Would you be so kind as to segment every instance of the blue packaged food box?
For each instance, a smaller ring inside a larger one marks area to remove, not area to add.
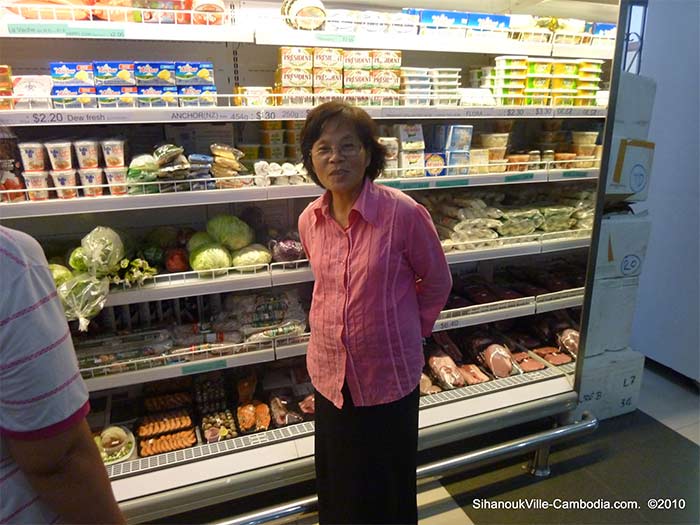
[[[510,17],[506,15],[485,14],[479,13],[469,13],[468,27],[482,29],[508,29],[510,25]]]
[[[594,34],[603,37],[611,38],[615,38],[617,33],[617,25],[608,23],[596,23],[594,27]]]
[[[136,86],[97,86],[96,88],[99,107],[103,108],[126,107],[135,107],[136,105],[138,91]]]
[[[465,12],[445,10],[431,10],[423,9],[418,12],[420,18],[419,20],[421,24],[428,24],[432,26],[445,27],[451,26],[464,27],[468,26],[469,17],[469,13]]]
[[[425,153],[425,171],[427,176],[441,176],[446,175],[447,169],[446,171],[447,158],[445,153]]]
[[[97,108],[96,90],[94,86],[54,86],[51,92],[53,107],[59,109],[86,108]]]
[[[137,90],[138,98],[137,106],[142,107],[173,107],[178,105],[177,96],[177,87],[173,86],[138,86]]]
[[[469,173],[470,152],[446,152],[446,161],[449,166],[459,166],[448,168],[448,175],[468,175]]]
[[[430,149],[434,151],[442,151],[446,149],[447,137],[448,126],[443,124],[439,124],[434,126],[432,139],[430,143]]]
[[[182,86],[178,87],[179,105],[183,107],[198,106],[216,106],[216,97],[217,91],[215,86],[207,85],[198,85],[196,86]]]
[[[451,125],[448,127],[445,145],[445,149],[448,151],[469,151],[471,143],[473,131],[473,125]]]
[[[49,65],[51,76],[54,85],[73,86],[94,86],[94,70],[92,62],[51,62]]]
[[[164,86],[175,85],[175,62],[134,62],[134,74],[137,86]]]
[[[93,62],[95,85],[98,86],[108,85],[119,86],[131,86],[136,85],[136,80],[134,74],[134,61],[106,61],[104,62]]]
[[[212,62],[175,62],[175,74],[176,84],[179,86],[210,85],[214,85],[214,68]]]

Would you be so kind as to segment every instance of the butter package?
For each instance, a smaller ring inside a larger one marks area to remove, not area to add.
[[[373,83],[371,73],[371,71],[367,69],[345,69],[343,72],[343,86],[347,89],[367,89],[373,87]]]
[[[372,60],[372,69],[400,69],[402,60],[402,55],[401,51],[393,50],[374,50],[370,52]]]
[[[343,93],[346,95],[345,101],[352,105],[361,106],[367,106],[371,105],[371,96],[372,92],[371,89],[344,89]]]
[[[175,66],[174,62],[134,62],[134,74],[137,86],[164,86],[175,85]]]
[[[372,98],[371,101],[371,105],[378,106],[396,106],[400,105],[400,100],[398,90],[386,88],[375,88],[377,87],[371,89]]]
[[[263,86],[237,86],[234,91],[238,96],[234,97],[234,105],[241,106],[270,106],[274,105],[274,98],[272,95],[272,88]]]
[[[401,151],[412,150],[425,150],[425,144],[422,126],[421,124],[396,124],[394,130],[394,135],[398,137],[400,145]]]
[[[322,68],[343,69],[344,63],[343,50],[336,48],[314,48],[313,67],[316,68]]]
[[[175,83],[179,86],[214,85],[214,67],[212,62],[175,62]]]
[[[320,88],[338,90],[342,90],[343,86],[343,71],[341,70],[329,68],[313,68],[313,84],[314,88]]]
[[[97,86],[96,88],[98,104],[100,108],[135,107],[137,102],[137,95],[138,91],[136,86],[108,86]]]
[[[373,70],[370,72],[370,76],[372,87],[376,88],[391,89],[398,89],[401,83],[400,70],[390,70]]]
[[[421,151],[402,151],[399,156],[399,166],[401,169],[399,177],[422,177],[425,173],[424,151],[420,150]]]
[[[313,87],[314,76],[311,69],[291,68],[278,68],[276,71],[276,83],[281,87],[306,87],[310,88]]]
[[[278,49],[278,64],[279,68],[290,68],[311,69],[314,65],[314,48],[304,47],[289,47],[285,46]]]
[[[442,153],[425,153],[424,159],[426,176],[441,176],[446,175],[447,170],[446,169],[446,154]]]
[[[51,62],[49,65],[51,77],[54,85],[71,86],[94,86],[95,79],[94,76],[94,68],[92,62]]]
[[[111,85],[116,86],[131,86],[136,85],[134,73],[134,61],[108,61],[106,62],[93,62],[95,86]]]
[[[372,56],[370,51],[364,50],[343,50],[343,67],[346,69],[372,69]]]
[[[216,86],[210,85],[196,85],[192,86],[178,86],[179,104],[182,107],[191,107],[216,106],[217,99],[216,98],[217,93]]]
[[[276,91],[279,95],[277,99],[279,105],[297,105],[308,106],[313,105],[312,89],[307,87],[279,87]]]
[[[342,100],[342,89],[318,88],[314,88],[314,104],[320,104],[335,100]]]
[[[173,86],[139,86],[137,90],[139,107],[166,107],[177,106],[177,87]]]
[[[94,86],[53,86],[51,93],[53,100],[53,107],[57,109],[86,108],[96,108],[97,104],[96,91]]]

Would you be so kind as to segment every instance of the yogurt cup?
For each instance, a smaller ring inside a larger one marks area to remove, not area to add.
[[[565,60],[553,60],[552,74],[559,76],[565,76],[570,75],[574,76],[578,74],[579,65],[577,61]]]
[[[105,168],[104,170],[109,186],[110,194],[113,196],[127,195],[127,188],[126,184],[127,174],[127,167],[114,167],[112,168]]]
[[[549,90],[553,78],[549,75],[532,75],[534,76],[529,76],[526,80],[525,88],[533,90]]]
[[[430,73],[430,68],[410,67],[401,67],[400,71],[402,75],[406,74],[407,75],[411,75],[428,76]]]
[[[577,89],[581,91],[581,90],[586,91],[600,91],[599,81],[584,79],[579,78],[577,84]],[[595,95],[595,93],[590,93],[590,95]]]
[[[597,131],[590,132],[586,131],[572,131],[572,141],[574,145],[595,145],[599,132]]]
[[[46,167],[46,161],[44,145],[41,143],[26,142],[20,143],[18,145],[23,166],[26,171],[43,171]]]
[[[40,201],[47,200],[49,196],[48,185],[48,173],[45,171],[37,171],[33,172],[24,172],[23,175],[28,191],[30,201]]]
[[[502,173],[506,172],[507,165],[508,161],[506,160],[490,160],[488,168],[489,173]]]
[[[574,106],[596,106],[596,96],[591,96],[581,95],[582,91],[578,93],[580,94],[575,98],[574,102]]]
[[[83,169],[79,170],[80,179],[83,190],[83,195],[87,197],[94,197],[103,195],[102,180],[102,169],[98,168],[96,169]]]
[[[45,144],[49,157],[52,168],[58,171],[71,169],[73,168],[72,159],[72,143],[65,141],[57,141],[55,142],[49,142]]]
[[[528,65],[528,57],[524,56],[497,56],[495,59],[496,67],[506,69],[527,69]]]
[[[99,165],[99,146],[97,141],[89,140],[81,140],[73,143],[78,163],[79,168],[84,169],[97,168]]]
[[[573,106],[574,102],[577,92],[576,90],[552,90],[552,106]]]
[[[587,59],[580,59],[577,61],[579,66],[579,70],[586,70],[595,71],[601,73],[602,71],[602,65],[604,62],[603,60]]]
[[[529,75],[550,75],[552,70],[553,63],[553,59],[544,58],[530,57],[527,61],[527,70]]]
[[[501,147],[488,147],[489,157],[489,162],[498,161],[505,159],[506,147],[504,146]]]
[[[457,76],[461,75],[462,68],[429,68],[429,74],[432,76]]]
[[[125,165],[124,158],[124,149],[125,141],[120,139],[112,139],[101,141],[102,150],[106,167],[121,167]]]
[[[551,82],[551,86],[553,90],[576,90],[577,86],[578,77],[572,76],[554,76]]]
[[[55,170],[50,172],[57,194],[58,198],[63,199],[69,199],[78,197],[78,192],[76,188],[77,184],[76,172],[73,168],[68,170]]]

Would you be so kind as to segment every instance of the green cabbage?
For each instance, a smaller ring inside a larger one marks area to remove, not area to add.
[[[73,277],[72,273],[69,269],[62,265],[58,264],[49,264],[48,266],[50,271],[51,271],[54,282],[57,288],[66,281]]]
[[[78,272],[88,272],[88,262],[84,250],[82,246],[74,249],[71,253],[69,259],[69,266]]]
[[[178,228],[171,226],[161,226],[154,229],[147,234],[146,239],[147,244],[156,245],[163,249],[169,248],[177,246],[178,236]]]
[[[269,250],[260,244],[252,244],[233,253],[232,252],[231,265],[242,271],[253,271],[258,269],[263,265],[268,264],[272,261],[272,256]],[[237,268],[239,267],[247,267],[245,268]]]
[[[212,270],[230,267],[231,264],[229,251],[224,247],[219,244],[213,243],[200,246],[189,255],[189,260],[190,265],[193,270],[200,271]],[[216,272],[215,275],[224,273],[226,272]]]
[[[189,253],[191,253],[201,246],[205,244],[211,244],[216,242],[208,233],[204,232],[195,232],[192,236],[187,243],[187,249]]]
[[[117,273],[120,268],[120,262],[124,257],[125,252],[123,243],[119,235],[113,229],[106,227],[98,226],[82,239],[81,243],[87,262],[88,272],[99,277]]]
[[[231,250],[237,250],[245,247],[254,242],[254,231],[248,224],[236,217],[231,215],[218,215],[207,222],[207,233],[219,243]]]
[[[79,331],[86,331],[89,324],[89,320],[98,314],[103,308],[109,292],[109,280],[105,278],[99,279],[92,275],[86,274],[80,274],[61,284],[57,289],[67,320],[79,320]]]

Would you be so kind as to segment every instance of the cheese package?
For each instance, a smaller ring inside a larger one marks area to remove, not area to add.
[[[371,71],[367,69],[345,69],[343,72],[343,86],[347,89],[367,89],[373,87],[373,83],[371,73]]]
[[[399,166],[401,169],[399,177],[422,177],[425,173],[424,150],[418,151],[402,151],[399,156]]]
[[[382,106],[396,106],[400,105],[400,99],[398,94],[398,90],[394,89],[386,88],[375,88],[377,87],[371,89],[372,96],[371,105]]]
[[[322,68],[343,69],[344,63],[343,50],[336,48],[313,48],[313,68]]]
[[[386,70],[372,70],[370,73],[370,78],[372,83],[372,87],[387,89],[399,89],[401,81],[400,72],[397,70]]]
[[[97,104],[96,91],[94,86],[53,86],[51,93],[53,100],[53,107],[58,109],[81,108],[96,108]]]
[[[13,109],[14,105],[13,98],[12,99],[13,93],[12,84],[8,83],[2,83],[0,86],[0,110],[9,110]]]
[[[276,91],[280,96],[277,97],[277,101],[279,105],[313,105],[312,89],[308,87],[279,87]]]
[[[469,175],[470,166],[470,152],[446,152],[446,161],[448,166],[452,166],[448,170],[448,175]]]
[[[366,106],[371,105],[371,96],[372,92],[371,89],[344,89],[343,93],[346,95],[345,101],[352,105],[361,106]]]
[[[291,68],[278,68],[276,71],[276,83],[281,87],[306,87],[310,88],[313,87],[314,76],[311,69]]]
[[[278,49],[278,66],[281,68],[290,68],[311,69],[314,65],[314,48],[304,47],[289,47],[285,46]]]
[[[422,126],[421,124],[397,124],[394,128],[394,135],[398,137],[401,151],[408,151],[425,150],[425,144]]]
[[[47,109],[52,107],[50,98],[53,85],[51,77],[47,75],[19,75],[12,77],[13,93],[15,97],[14,102],[15,109]]]
[[[426,175],[431,176],[442,176],[446,174],[446,154],[442,153],[425,153],[425,159],[424,157]]]
[[[175,62],[175,81],[178,86],[215,85],[214,76],[214,68],[212,62]]]
[[[195,106],[199,107],[204,106],[216,106],[217,99],[216,98],[217,93],[216,86],[210,85],[196,85],[192,86],[178,86],[179,104],[182,107],[188,107]]]
[[[372,58],[371,51],[359,50],[343,50],[343,67],[346,69],[372,69]]]
[[[130,61],[109,61],[105,62],[93,62],[94,74],[94,82],[96,86],[112,85],[117,86],[123,86],[136,85],[134,73],[134,62]]]
[[[175,85],[175,66],[174,62],[134,62],[134,74],[137,86],[162,86]]]
[[[327,68],[313,68],[313,88],[320,88],[336,90],[341,90],[343,87],[343,74],[342,70]]]
[[[473,130],[473,126],[469,125],[450,125],[448,129],[445,149],[449,151],[469,151],[471,143]]]
[[[401,51],[393,50],[372,50],[370,53],[372,60],[372,69],[400,69],[401,65],[402,57]]]
[[[98,104],[100,108],[131,107],[135,107],[137,100],[137,86],[115,86],[107,85],[105,86],[97,86],[96,88]]]
[[[397,137],[387,136],[381,136],[377,138],[378,142],[384,146],[386,151],[385,156],[385,160],[394,160],[398,159],[399,151],[399,143]]]
[[[249,86],[238,86],[233,90],[238,96],[234,97],[234,105],[239,106],[270,106],[274,105],[274,98],[272,94],[273,91],[271,87]]]
[[[314,88],[314,104],[320,104],[335,100],[343,100],[342,93],[343,93],[341,89],[319,88]]]
[[[51,62],[49,65],[51,76],[54,85],[73,86],[93,86],[95,81],[93,64],[90,62]]]
[[[139,107],[169,107],[178,105],[177,98],[177,86],[138,86],[137,90],[138,98],[138,102],[137,103]]]

